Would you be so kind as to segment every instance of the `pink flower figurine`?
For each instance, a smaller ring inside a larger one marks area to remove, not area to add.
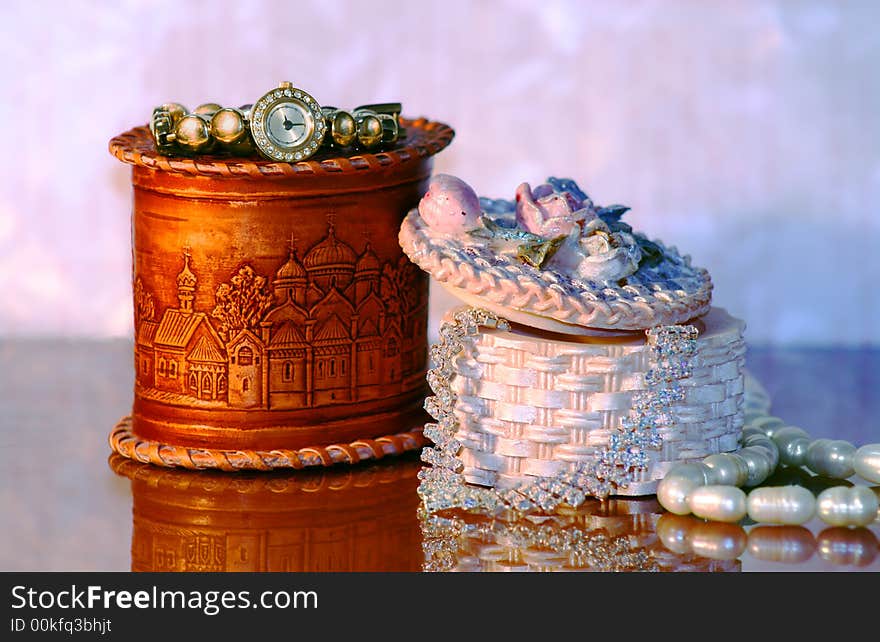
[[[544,238],[551,238],[570,235],[581,222],[587,222],[597,217],[593,211],[569,192],[555,193],[551,185],[540,185],[533,191],[528,183],[523,183],[516,189],[516,219],[519,227]]]

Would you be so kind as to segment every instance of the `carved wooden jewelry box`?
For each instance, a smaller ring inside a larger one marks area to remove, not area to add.
[[[707,270],[693,266],[687,256],[634,230],[620,219],[629,208],[618,205],[599,207],[571,180],[552,178],[533,190],[526,182],[517,188],[515,201],[480,199],[468,185],[453,176],[435,176],[418,208],[411,211],[402,224],[399,241],[408,257],[468,306],[448,313],[427,376],[435,395],[427,399],[426,408],[436,420],[424,432],[436,444],[422,455],[433,467],[423,472],[420,493],[430,511],[456,507],[476,509],[553,510],[559,505],[579,506],[588,496],[650,495],[672,464],[738,449],[743,423],[745,324],[711,305],[712,284]]]
[[[406,259],[396,241],[400,221],[426,190],[435,154],[450,144],[454,132],[446,125],[422,119],[404,122],[409,137],[384,151],[340,157],[331,148],[298,163],[220,157],[170,158],[157,154],[148,128],[139,127],[112,139],[109,151],[132,168],[132,239],[136,382],[132,416],[121,421],[111,435],[111,447],[124,456],[161,465],[196,468],[263,469],[354,462],[420,447],[427,348],[427,277]]]

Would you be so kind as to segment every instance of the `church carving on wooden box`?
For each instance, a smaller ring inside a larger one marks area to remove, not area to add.
[[[338,238],[331,220],[325,237],[300,258],[292,241],[286,260],[269,279],[245,264],[215,291],[215,306],[210,314],[193,308],[198,281],[189,249],[184,249],[182,269],[177,277],[177,308],[167,308],[158,317],[154,299],[139,277],[134,283],[137,384],[144,396],[160,401],[203,407],[293,409],[355,402],[398,395],[409,377],[423,377],[427,356],[425,342],[427,301],[426,288],[416,286],[420,271],[402,256],[396,264],[382,263],[367,240],[361,254]]]

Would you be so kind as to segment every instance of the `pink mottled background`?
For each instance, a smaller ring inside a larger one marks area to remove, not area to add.
[[[172,100],[192,106],[206,101],[248,103],[281,80],[291,79],[328,104],[351,105],[376,100],[401,99],[409,116],[425,115],[454,125],[458,138],[437,160],[437,170],[459,174],[485,195],[510,197],[519,180],[538,181],[549,174],[574,176],[597,202],[631,204],[630,223],[688,252],[714,275],[717,303],[748,320],[751,343],[877,345],[880,326],[880,211],[880,36],[880,4],[872,2],[649,0],[634,1],[518,0],[474,1],[218,1],[4,2],[0,38],[2,153],[0,157],[0,335],[127,335],[131,328],[128,170],[106,152],[108,138],[146,120],[153,105]],[[433,319],[452,302],[435,288]]]

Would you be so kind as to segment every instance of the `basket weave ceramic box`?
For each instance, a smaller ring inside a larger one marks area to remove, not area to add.
[[[551,477],[579,463],[594,460],[632,408],[633,394],[646,389],[645,374],[650,366],[650,350],[642,338],[582,341],[561,337],[542,337],[519,328],[509,330],[487,329],[467,345],[456,361],[455,389],[458,396],[457,411],[465,479],[473,483],[501,488],[512,487],[534,477]],[[742,334],[745,324],[714,307],[702,320],[703,327],[691,376],[682,383],[684,398],[670,410],[674,421],[659,428],[663,446],[649,452],[648,464],[618,495],[644,495],[654,492],[657,482],[674,463],[736,449],[743,424],[743,406],[745,345]]]
[[[580,505],[589,496],[650,495],[673,464],[738,449],[743,423],[745,324],[711,305],[712,282],[707,270],[693,265],[689,257],[632,229],[620,219],[629,208],[619,205],[599,207],[570,179],[551,178],[533,190],[526,182],[517,187],[514,200],[480,198],[464,181],[442,174],[434,178],[418,207],[409,213],[401,226],[400,241],[407,255],[467,306],[449,312],[442,327],[427,380],[435,394],[425,404],[435,421],[424,432],[434,443],[422,456],[433,467],[423,473],[420,492],[429,511],[457,508],[522,511]]]
[[[432,169],[432,156],[449,144],[454,134],[448,126],[422,119],[406,122],[408,138],[385,151],[344,157],[329,149],[306,161],[291,163],[223,157],[170,158],[157,154],[149,130],[138,127],[111,140],[110,151],[132,167],[132,239],[136,382],[132,418],[123,420],[110,437],[113,449],[128,457],[163,465],[233,469],[295,467],[357,461],[420,447],[427,345],[427,278],[402,255],[396,236],[402,218],[424,192]]]

